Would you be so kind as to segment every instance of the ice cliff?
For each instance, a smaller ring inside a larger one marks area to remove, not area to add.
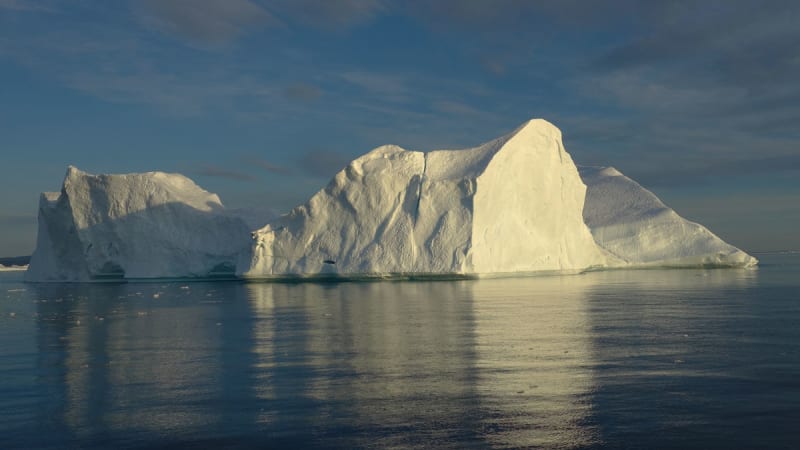
[[[25,277],[32,281],[84,281],[113,278],[204,277],[225,274],[234,275],[237,256],[248,247],[250,229],[244,220],[226,213],[217,195],[207,192],[182,175],[157,172],[120,175],[92,175],[69,166],[60,193],[43,193],[40,199],[37,246]]]
[[[602,267],[699,266],[747,267],[758,263],[754,258],[726,243],[700,225],[685,220],[640,185],[611,168],[580,168],[580,173],[563,146],[559,129],[544,120],[532,120],[505,136],[472,149],[423,152],[405,150],[396,146],[382,146],[354,160],[306,203],[280,217],[268,219],[270,212],[226,211],[217,196],[204,190],[182,175],[157,172],[120,175],[91,175],[70,166],[60,193],[43,193],[40,201],[38,242],[26,276],[30,281],[85,281],[114,278],[203,277],[234,274],[247,278],[269,278],[291,276],[480,275],[550,271],[577,271]]]
[[[726,243],[703,226],[683,218],[659,200],[655,195],[612,167],[579,167],[580,174],[587,186],[586,198],[583,216],[597,243],[612,254],[622,260],[626,266],[641,267],[653,266],[662,267],[690,267],[705,266],[728,267],[748,267],[757,264],[757,259]]]
[[[308,202],[254,233],[254,244],[241,276],[254,278],[291,275],[337,274],[362,275],[399,274],[485,274],[544,271],[575,271],[608,264],[607,254],[597,246],[582,217],[585,188],[569,155],[563,148],[560,130],[544,120],[532,120],[508,135],[472,149],[431,151],[427,153],[405,150],[396,146],[380,147],[356,159],[336,175],[327,187],[313,196]]]

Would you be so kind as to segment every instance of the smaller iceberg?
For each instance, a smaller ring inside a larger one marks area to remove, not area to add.
[[[204,190],[184,175],[158,172],[117,175],[93,175],[69,166],[60,192],[45,192],[40,198],[37,245],[26,275],[27,281],[83,281],[142,278],[231,276],[235,274],[238,255],[249,247],[250,227],[243,218],[226,212],[218,196]]]
[[[623,267],[751,267],[757,264],[757,259],[722,240],[702,225],[684,219],[658,199],[654,194],[612,167],[577,167],[587,188],[583,217],[597,243],[604,249],[624,262]]]

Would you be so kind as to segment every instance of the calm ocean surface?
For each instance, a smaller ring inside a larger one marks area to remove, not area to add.
[[[170,282],[115,284],[24,284],[21,272],[0,272],[0,448],[385,448],[389,447],[486,448],[797,448],[800,444],[800,254],[758,255],[763,263],[757,270],[651,270],[598,272],[581,275],[463,281],[310,283]]]

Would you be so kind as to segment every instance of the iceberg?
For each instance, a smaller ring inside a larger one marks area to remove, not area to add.
[[[551,271],[577,271],[609,265],[611,257],[596,244],[582,217],[585,187],[570,156],[563,147],[560,130],[544,120],[536,119],[526,123],[512,133],[472,149],[423,152],[405,150],[397,146],[382,146],[354,160],[306,203],[253,233],[253,250],[239,266],[243,268],[239,275],[249,278],[320,275],[376,276],[453,274],[460,275],[478,275]]]
[[[184,175],[158,172],[117,175],[92,175],[69,166],[60,192],[46,192],[40,197],[37,245],[25,278],[30,281],[81,281],[140,278],[233,276],[238,255],[249,246],[250,228],[243,219],[226,213],[218,196],[204,190]]]
[[[226,210],[217,195],[204,190],[184,175],[155,172],[132,174],[92,175],[69,166],[60,192],[44,192],[40,198],[38,242],[25,278],[30,281],[91,281],[117,279],[240,277],[247,279],[330,276],[347,277],[446,276],[469,277],[548,272],[575,272],[605,268],[716,266],[725,267],[751,267],[758,260],[728,244],[702,226],[682,218],[650,192],[613,168],[577,167],[564,148],[560,130],[545,120],[533,119],[507,135],[474,148],[459,150],[410,151],[394,145],[381,146],[358,158],[334,176],[329,185],[282,217],[269,210]]]
[[[583,216],[597,244],[623,262],[623,266],[636,267],[749,267],[757,265],[757,259],[733,246],[728,244],[701,225],[684,219],[666,205],[651,192],[612,167],[579,167],[580,174],[587,187]]]

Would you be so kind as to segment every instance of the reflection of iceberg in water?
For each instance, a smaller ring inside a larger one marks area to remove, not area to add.
[[[764,337],[772,332],[764,328],[765,319],[778,314],[773,301],[761,302],[750,290],[759,283],[759,270],[692,270],[682,271],[655,270],[651,271],[613,272],[591,274],[599,281],[589,294],[591,306],[587,327],[593,335],[591,349],[593,363],[601,369],[595,378],[597,386],[591,396],[594,412],[592,419],[603,442],[613,449],[635,444],[636,448],[765,448],[792,447],[783,443],[776,444],[768,440],[781,434],[778,430],[796,430],[797,419],[780,412],[764,413],[788,392],[781,384],[779,367],[786,359],[771,360],[778,339]],[[763,399],[764,392],[770,392],[769,385],[780,386],[774,398]]]
[[[362,441],[346,441],[348,445],[404,446],[454,442],[511,446],[587,445],[595,441],[594,430],[585,423],[591,414],[590,396],[593,385],[586,293],[592,283],[591,276],[575,276],[451,282],[308,284],[248,284],[257,322],[259,378],[256,389],[271,408],[262,417],[263,425],[288,430],[304,422],[307,429],[369,430]],[[292,419],[282,407],[291,402],[305,404],[312,415]]]
[[[588,329],[586,290],[591,288],[591,277],[583,275],[578,276],[496,280],[482,280],[474,285],[475,328],[479,375],[477,384],[488,430],[487,437],[491,444],[499,446],[561,448],[583,447],[596,441],[594,430],[585,423],[591,414],[590,395],[593,389],[593,374]]]
[[[227,383],[241,381],[220,362],[227,339],[222,326],[216,326],[227,314],[217,305],[209,303],[215,297],[234,298],[240,286],[229,284],[193,284],[190,290],[174,285],[54,285],[35,285],[37,297],[49,300],[38,305],[39,354],[49,355],[49,361],[41,360],[42,370],[46,369],[45,363],[56,366],[48,371],[64,374],[46,382],[52,391],[47,400],[49,421],[66,430],[66,434],[79,441],[102,435],[114,436],[137,435],[144,437],[169,436],[177,431],[189,435],[220,426],[220,413],[211,406],[224,395]],[[158,301],[152,298],[155,293],[160,293]]]
[[[298,430],[303,422],[309,433],[327,434],[332,430],[348,430],[352,432],[341,444],[351,446],[402,446],[461,439],[478,439],[479,423],[469,420],[477,415],[476,394],[474,390],[474,350],[470,282],[447,283],[252,284],[248,287],[256,316],[257,356],[260,376],[257,391],[268,407],[261,419],[266,427]],[[307,408],[303,417],[291,417],[293,411],[286,404],[302,405]]]
[[[585,447],[609,441],[619,430],[609,427],[619,415],[613,402],[634,392],[625,383],[642,374],[683,374],[710,344],[726,350],[711,353],[725,358],[733,343],[721,343],[702,334],[704,324],[728,321],[733,330],[744,305],[719,312],[719,299],[737,299],[736,291],[750,287],[759,272],[725,270],[591,272],[583,275],[439,282],[291,283],[242,284],[227,283],[92,285],[34,285],[31,296],[48,301],[36,304],[35,336],[37,385],[27,385],[37,396],[18,417],[35,417],[42,432],[27,447],[79,446],[108,436],[149,445],[316,447]],[[623,375],[609,380],[609,373]]]
[[[607,427],[602,419],[608,406],[597,402],[610,396],[600,394],[608,390],[614,392],[613,398],[626,398],[615,389],[626,390],[626,383],[598,377],[597,367],[603,367],[602,373],[607,373],[610,364],[623,368],[619,380],[629,380],[625,367],[635,358],[660,358],[669,370],[675,370],[675,363],[698,349],[698,341],[683,337],[690,323],[701,327],[719,313],[718,304],[695,304],[710,294],[725,296],[726,292],[751,286],[759,273],[755,270],[639,270],[592,272],[577,276],[562,276],[499,280],[481,280],[473,284],[474,308],[478,379],[476,383],[487,429],[486,438],[492,445],[519,447],[584,447],[604,442]],[[677,344],[663,345],[651,336],[669,330],[669,338],[680,336]],[[650,343],[658,342],[662,345],[650,345],[648,354],[642,354],[643,347],[632,337],[649,335]],[[695,312],[703,318],[698,321]]]

